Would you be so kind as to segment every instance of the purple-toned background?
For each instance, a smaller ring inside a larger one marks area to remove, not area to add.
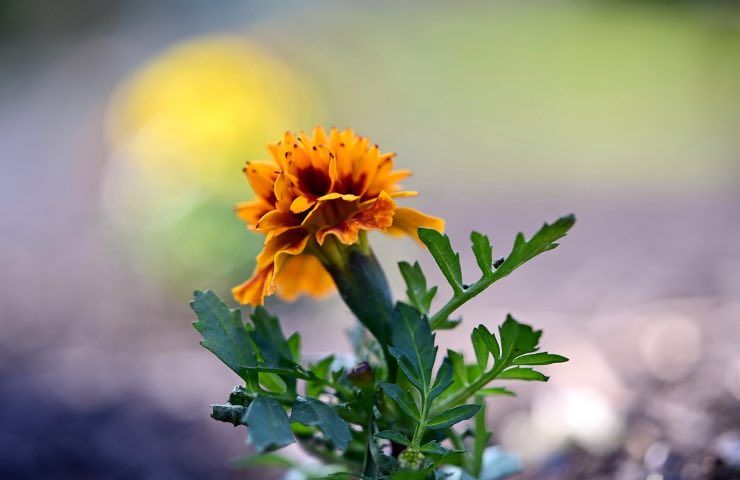
[[[558,250],[540,257],[462,309],[464,326],[438,336],[444,347],[472,353],[466,333],[479,323],[496,326],[508,312],[545,330],[544,347],[570,357],[572,362],[547,369],[553,378],[546,384],[516,386],[518,398],[493,398],[488,409],[495,440],[524,461],[524,479],[670,479],[737,478],[740,457],[740,93],[740,10],[723,2],[372,2],[123,2],[11,0],[0,4],[0,478],[59,478],[82,479],[279,478],[283,473],[234,470],[230,462],[248,453],[245,430],[210,421],[208,404],[224,401],[238,379],[198,344],[187,302],[193,289],[212,287],[222,295],[248,274],[259,242],[232,216],[231,207],[251,194],[240,173],[242,162],[262,158],[283,130],[322,124],[352,127],[398,155],[397,164],[415,171],[405,185],[423,194],[404,203],[444,217],[454,244],[463,251],[464,270],[472,276],[476,266],[466,248],[473,228],[491,234],[495,255],[506,255],[518,230],[531,234],[545,221],[575,211],[579,222]],[[351,352],[344,332],[353,324],[346,308],[334,296],[325,302],[269,303],[288,331],[301,330],[307,356]],[[443,283],[428,256],[409,240],[370,237],[397,295],[404,292],[396,261],[418,259],[435,282]]]

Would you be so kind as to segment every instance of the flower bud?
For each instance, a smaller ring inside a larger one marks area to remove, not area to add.
[[[425,458],[423,454],[417,450],[412,448],[404,450],[398,457],[399,462],[399,466],[404,469],[410,469],[417,470],[421,468],[424,458]]]
[[[352,383],[354,385],[359,388],[364,389],[372,387],[374,383],[374,372],[368,362],[362,362],[357,365],[349,372],[348,377]]]

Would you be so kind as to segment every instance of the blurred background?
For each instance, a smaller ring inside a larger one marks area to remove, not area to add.
[[[84,479],[281,478],[281,471],[237,471],[231,462],[248,453],[244,431],[208,419],[210,403],[223,402],[238,379],[198,344],[187,303],[194,289],[213,288],[222,295],[249,274],[261,239],[250,234],[232,213],[232,206],[252,194],[240,171],[245,161],[266,158],[265,144],[276,141],[285,129],[307,129],[317,124],[351,127],[397,155],[397,165],[415,171],[404,185],[423,194],[403,203],[446,218],[453,243],[466,253],[470,229],[491,233],[495,256],[507,254],[518,229],[531,234],[545,221],[575,211],[579,223],[557,251],[540,257],[463,309],[464,326],[439,336],[443,346],[471,353],[467,332],[480,322],[496,326],[508,312],[545,330],[544,348],[570,356],[570,364],[552,367],[549,384],[517,385],[518,398],[493,398],[488,409],[495,441],[521,458],[526,470],[517,479],[740,479],[740,19],[740,7],[736,2],[654,1],[342,2],[3,0],[0,7],[0,478]],[[353,322],[336,295],[325,302],[269,303],[289,332],[301,329],[308,357],[351,350],[345,332]],[[430,257],[409,240],[390,240],[376,234],[372,239],[398,296],[404,292],[396,261],[419,259],[432,277]],[[462,253],[468,274],[476,271],[472,255]]]

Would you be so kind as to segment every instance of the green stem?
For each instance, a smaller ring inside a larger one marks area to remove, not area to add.
[[[482,405],[475,418],[475,435],[473,445],[473,463],[471,467],[471,472],[475,478],[479,478],[482,470],[483,455],[489,439],[490,438],[486,430],[486,403],[484,397],[481,395],[476,395],[476,402]]]
[[[438,405],[434,413],[438,414],[463,403],[497,377],[506,367],[510,366],[513,351],[505,357],[497,360],[493,368],[487,372],[483,374],[473,382],[446,399]]]
[[[453,298],[446,303],[441,309],[430,318],[430,325],[433,330],[439,327],[439,325],[451,315],[455,310],[474,297],[483,291],[495,281],[498,280],[483,277],[471,286],[459,292],[455,292]]]
[[[430,318],[430,324],[432,329],[438,328],[440,324],[446,320],[452,313],[465,303],[482,292],[495,282],[508,275],[517,267],[504,264],[499,268],[489,274],[485,275],[472,285],[462,290],[454,288],[453,298],[446,303],[441,309]]]
[[[429,413],[429,403],[427,399],[427,394],[422,393],[421,397],[422,407],[421,411],[420,420],[416,427],[412,440],[412,447],[418,449],[421,443],[426,426],[427,421]]]
[[[336,261],[324,254],[317,255],[333,279],[344,302],[358,319],[379,342],[385,355],[392,379],[395,371],[395,362],[388,352],[388,346],[390,342],[391,324],[393,304],[390,288],[382,268],[367,244],[347,247],[337,243],[331,247],[342,249],[341,261]],[[319,250],[325,249],[330,239]]]

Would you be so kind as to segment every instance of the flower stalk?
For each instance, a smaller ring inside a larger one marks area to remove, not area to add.
[[[356,245],[346,246],[332,239],[321,247],[319,258],[325,268],[332,278],[341,297],[350,310],[375,338],[382,347],[387,359],[393,358],[386,354],[390,338],[393,301],[388,282],[386,276],[373,252],[365,242],[360,242]],[[329,252],[338,251],[340,255],[332,255],[325,253],[330,242]]]

